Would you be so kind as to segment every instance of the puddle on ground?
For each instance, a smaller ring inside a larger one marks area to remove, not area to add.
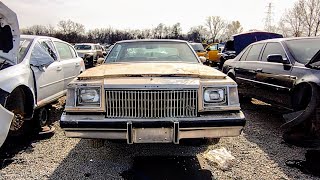
[[[209,180],[213,179],[212,174],[209,170],[202,169],[198,160],[196,156],[180,156],[176,157],[160,156],[149,156],[151,157],[146,156],[142,157],[140,156],[134,158],[133,164],[132,168],[120,174],[123,179],[128,180],[164,180],[162,179],[171,180],[194,180],[198,179],[205,180]]]

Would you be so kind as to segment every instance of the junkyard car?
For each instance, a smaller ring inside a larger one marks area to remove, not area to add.
[[[102,139],[123,139],[130,143],[179,143],[179,139],[200,138],[217,138],[229,136],[239,136],[245,124],[244,116],[240,109],[236,83],[224,74],[207,66],[202,65],[196,54],[186,41],[170,40],[133,40],[117,42],[106,58],[106,64],[88,70],[80,75],[77,80],[72,81],[68,87],[65,111],[61,117],[60,125],[65,131],[67,137]]]
[[[219,44],[218,43],[214,43],[209,45],[205,48],[206,50],[208,55],[207,56],[207,63],[210,65],[218,65],[218,63],[220,63],[219,47]]]
[[[1,23],[0,38],[0,112],[0,146],[4,143],[10,129],[13,132],[21,130],[25,121],[31,120],[34,116],[39,115],[34,113],[35,109],[42,115],[37,119],[39,124],[45,123],[47,116],[47,111],[43,107],[49,103],[54,101],[65,94],[66,87],[69,82],[80,74],[84,69],[84,64],[82,60],[71,45],[58,39],[49,37],[35,36],[20,36],[19,28],[16,14],[0,2],[0,19]]]
[[[254,97],[275,105],[279,105],[288,109],[294,113],[283,115],[287,122],[283,126],[286,131],[290,131],[297,126],[307,125],[304,130],[311,132],[319,132],[320,126],[318,115],[314,114],[317,110],[319,96],[320,76],[319,70],[320,68],[320,38],[280,38],[261,41],[250,45],[245,49],[234,59],[226,61],[222,71],[235,79],[239,86],[239,92],[245,96]],[[311,119],[313,122],[308,121],[314,115],[315,119]]]
[[[201,43],[190,43],[191,46],[200,58],[200,56],[206,57],[207,56],[207,52],[206,51],[202,45]]]
[[[76,50],[78,54],[85,62],[86,67],[93,67],[99,58],[103,58],[106,53],[102,46],[98,45],[100,44],[87,43],[83,43],[81,44],[76,44],[74,47]]]

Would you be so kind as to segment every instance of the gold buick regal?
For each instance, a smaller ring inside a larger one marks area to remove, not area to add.
[[[137,143],[173,143],[178,144],[181,139],[197,140],[202,139],[213,139],[217,140],[222,137],[228,137],[240,135],[245,125],[245,118],[241,111],[238,97],[237,84],[223,73],[208,66],[202,65],[198,57],[188,42],[177,40],[130,40],[116,43],[106,58],[105,64],[88,70],[83,73],[68,86],[67,97],[65,111],[61,118],[60,125],[65,131],[67,137],[99,139],[113,139],[126,140],[128,144]]]

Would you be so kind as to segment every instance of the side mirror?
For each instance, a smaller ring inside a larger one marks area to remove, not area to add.
[[[267,56],[267,61],[270,62],[280,63],[285,64],[289,64],[289,61],[287,59],[283,59],[282,55],[278,54],[272,54]]]
[[[207,59],[203,56],[200,56],[199,58],[202,63],[204,63],[206,60]]]

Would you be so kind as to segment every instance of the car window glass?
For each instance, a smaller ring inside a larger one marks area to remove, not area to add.
[[[107,58],[107,63],[120,62],[131,62],[136,61],[143,62],[141,61],[148,62],[174,62],[172,61],[179,62],[199,63],[196,55],[195,55],[190,47],[187,43],[175,42],[150,42],[118,43],[111,51]]]
[[[209,47],[210,51],[217,50],[218,50],[218,46],[216,45],[212,45]]]
[[[61,60],[71,59],[73,58],[72,53],[69,47],[70,46],[66,44],[61,42],[55,42],[56,47],[59,54]]]
[[[73,59],[74,58],[78,57],[77,56],[76,52],[72,46],[69,46]]]
[[[252,46],[248,47],[242,55],[240,59],[240,61],[245,61],[248,54],[251,48],[251,47]]]
[[[17,56],[19,62],[22,62],[25,56],[26,55],[31,44],[31,40],[23,39],[21,39],[20,42],[19,50],[18,54],[18,58]]]
[[[263,53],[262,57],[262,61],[267,61],[268,54],[269,55],[274,54],[278,54],[282,55],[283,58],[286,58],[286,55],[284,50],[280,43],[267,43],[267,44]]]
[[[54,47],[51,41],[49,40],[41,40],[40,43],[41,44],[43,48],[45,48],[50,55],[54,60],[57,60],[57,55],[55,51]]]
[[[46,44],[42,42],[36,42],[36,43],[33,48],[31,53],[30,60],[30,64],[37,67],[44,66],[46,66],[54,62],[55,61],[48,51],[48,46],[43,46]]]
[[[246,58],[246,61],[259,61],[259,56],[262,48],[264,44],[255,44],[254,46],[253,44]]]

